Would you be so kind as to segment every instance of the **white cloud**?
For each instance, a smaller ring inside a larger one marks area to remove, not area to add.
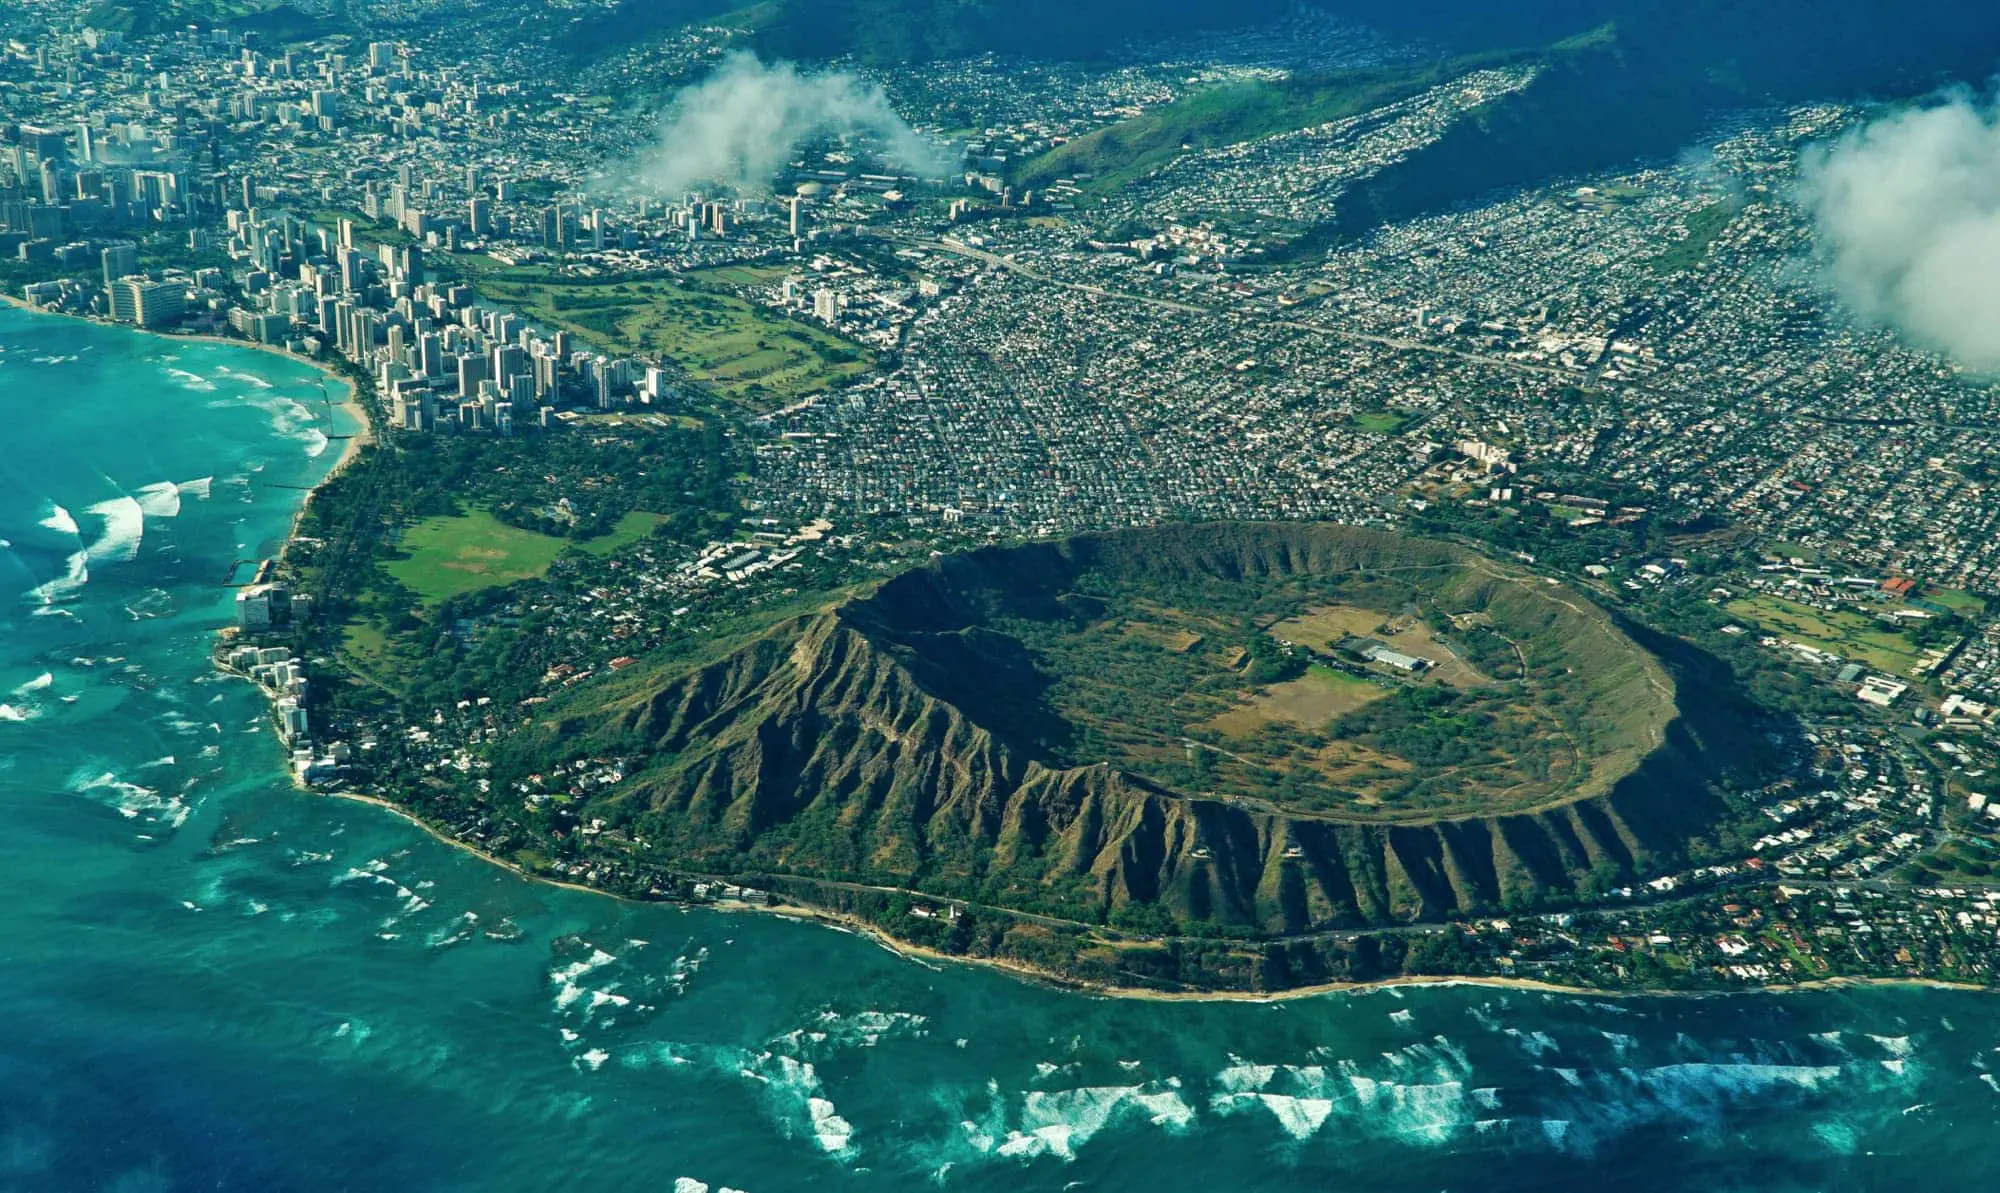
[[[1918,342],[1945,352],[1971,368],[2000,372],[2000,114],[1962,98],[1944,104],[1910,110],[1874,122],[1808,154],[1803,164],[1801,197],[1814,219],[1830,282],[1845,301],[1862,316],[1891,325]]]
[[[640,182],[669,194],[717,182],[744,191],[766,190],[789,159],[804,143],[822,137],[861,138],[888,164],[923,175],[943,175],[948,164],[938,146],[920,136],[894,110],[882,88],[845,72],[806,74],[790,63],[766,64],[748,53],[731,53],[710,77],[681,91],[664,117],[656,146],[642,156]]]

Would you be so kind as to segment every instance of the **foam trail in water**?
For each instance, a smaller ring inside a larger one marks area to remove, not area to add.
[[[225,366],[217,366],[217,374],[260,389],[269,389],[274,388],[273,384],[263,378],[251,373],[242,373]]]
[[[178,490],[183,497],[193,497],[199,500],[208,500],[211,495],[211,490],[214,478],[210,476],[182,482],[178,485]]]

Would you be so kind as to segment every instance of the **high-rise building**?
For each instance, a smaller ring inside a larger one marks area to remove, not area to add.
[[[137,245],[129,242],[122,242],[106,246],[100,253],[104,284],[108,290],[120,279],[138,272]]]
[[[113,319],[148,328],[163,326],[177,319],[186,312],[186,288],[179,283],[153,282],[143,277],[125,277],[110,286]]]
[[[836,321],[838,314],[838,296],[833,290],[821,287],[814,292],[814,313],[817,318],[829,324]]]
[[[61,159],[67,154],[66,136],[59,130],[22,123],[18,130],[17,141],[41,160]]]
[[[434,333],[421,335],[417,342],[417,371],[426,377],[434,378],[443,376],[444,368],[444,357],[441,337]]]
[[[344,293],[352,294],[359,293],[363,288],[364,277],[363,268],[365,261],[363,254],[351,247],[343,247],[338,251],[336,258],[339,266],[341,286]]]
[[[482,196],[474,196],[468,203],[468,221],[470,229],[474,235],[486,235],[491,229],[492,201]]]
[[[277,701],[277,711],[280,733],[287,743],[308,738],[310,725],[308,713],[296,697],[286,696]]]
[[[469,399],[477,393],[480,382],[487,377],[486,361],[484,357],[472,354],[459,357],[457,366],[458,396],[462,399]]]
[[[527,371],[526,352],[515,344],[493,347],[488,364],[488,376],[502,385],[510,384],[513,377]]]

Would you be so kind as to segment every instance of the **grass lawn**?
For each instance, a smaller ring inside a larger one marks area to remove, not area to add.
[[[609,532],[578,544],[579,549],[594,555],[607,555],[643,540],[651,534],[655,528],[669,521],[669,517],[642,511],[635,511],[625,515]]]
[[[1734,615],[1754,623],[1769,631],[1864,664],[1891,676],[1908,676],[1912,667],[1919,662],[1922,653],[1904,633],[1883,627],[1876,619],[1848,610],[1824,611],[1772,594],[1760,594],[1731,601],[1725,607]]]
[[[507,526],[483,508],[465,514],[424,519],[404,532],[399,545],[399,557],[384,563],[385,571],[418,594],[424,616],[445,601],[468,593],[542,576],[563,552],[572,547],[602,557],[641,541],[669,518],[639,510],[626,515],[607,533],[582,543]],[[398,648],[408,648],[408,639],[390,637],[381,627],[386,614],[384,605],[372,599],[368,607],[345,625],[339,653],[357,675],[383,687],[399,690]]]
[[[1722,200],[1689,215],[1684,221],[1687,237],[1669,246],[1650,262],[1653,272],[1663,275],[1670,274],[1692,267],[1703,259],[1711,246],[1726,230],[1742,208],[1742,201],[1733,198]]]
[[[417,593],[427,607],[464,594],[542,575],[568,545],[566,540],[504,525],[486,511],[475,509],[463,515],[427,518],[405,531],[399,544],[401,556],[383,565],[391,576]]]
[[[775,407],[823,390],[845,378],[866,374],[875,365],[872,352],[827,330],[785,318],[734,295],[656,278],[602,282],[552,280],[532,271],[506,271],[487,274],[478,284],[488,298],[519,310],[537,322],[568,330],[594,347],[617,354],[670,359],[724,397],[756,407]],[[740,266],[731,272],[750,277],[756,272]]]
[[[1820,554],[1815,550],[1803,545],[1786,541],[1778,541],[1770,544],[1770,551],[1783,559],[1798,558],[1815,564],[1820,562]]]
[[[1986,599],[1972,593],[1960,590],[1926,587],[1918,593],[1920,599],[1949,609],[1963,616],[1982,616],[1987,606]]]
[[[730,265],[692,271],[685,275],[690,279],[706,283],[731,287],[769,285],[780,281],[793,271],[787,266]]]
[[[1406,416],[1388,411],[1370,411],[1353,414],[1349,420],[1360,430],[1372,433],[1392,435],[1400,431],[1408,420]]]
[[[466,593],[542,576],[563,551],[573,546],[595,555],[607,555],[643,540],[669,518],[640,510],[626,514],[608,533],[580,543],[506,525],[484,510],[476,509],[462,515],[426,519],[405,531],[399,545],[403,556],[384,565],[396,580],[417,592],[427,607]],[[351,628],[348,647],[367,647]]]
[[[356,672],[377,683],[392,686],[386,677],[395,674],[391,661],[391,643],[381,629],[371,622],[356,618],[345,627],[340,653]]]

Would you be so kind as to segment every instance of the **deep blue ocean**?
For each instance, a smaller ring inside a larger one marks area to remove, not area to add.
[[[1130,1002],[1069,996],[975,968],[932,969],[835,930],[763,916],[639,906],[525,882],[442,844],[381,810],[295,792],[255,691],[209,673],[207,644],[229,615],[231,563],[269,555],[303,494],[338,455],[331,382],[291,360],[0,309],[0,1171],[0,1191],[150,1190],[644,1191],[854,1189],[1065,1190],[1804,1190],[1969,1188],[2000,1173],[2000,998],[1901,988],[1708,999],[1609,1000],[1457,986],[1255,1004]]]

